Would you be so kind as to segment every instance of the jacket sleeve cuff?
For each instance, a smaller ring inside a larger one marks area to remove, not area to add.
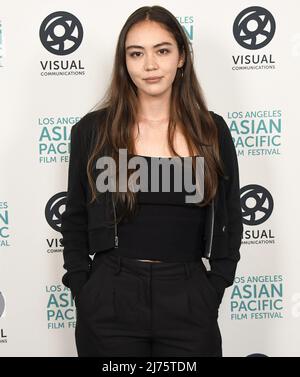
[[[70,274],[69,279],[70,284],[70,288],[73,300],[74,300],[74,297],[77,296],[83,286],[83,285],[87,282],[89,274],[85,271],[78,271]]]
[[[208,278],[211,284],[215,289],[218,295],[220,302],[222,301],[225,290],[228,285],[226,280],[220,276],[208,272]]]

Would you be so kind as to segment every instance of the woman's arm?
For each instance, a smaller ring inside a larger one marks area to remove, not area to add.
[[[225,288],[233,284],[238,261],[240,260],[240,253],[239,251],[241,244],[243,230],[242,215],[240,197],[240,188],[239,169],[237,155],[230,131],[223,117],[214,113],[214,117],[219,126],[220,134],[220,149],[221,157],[224,163],[225,169],[225,173],[229,178],[224,180],[225,194],[225,206],[228,220],[227,227],[228,242],[223,246],[228,248],[228,252],[226,256],[220,252],[218,257],[218,250],[211,254],[209,261],[211,269],[208,273],[208,277],[219,295],[221,303]]]
[[[74,125],[71,130],[70,150],[70,154],[68,176],[68,186],[65,211],[61,217],[61,227],[63,251],[64,264],[63,266],[67,271],[62,278],[63,284],[71,289],[72,296],[74,297],[87,280],[91,259],[88,253],[88,235],[87,231],[88,221],[86,206],[85,164],[86,162],[85,154],[86,150],[83,147],[82,136],[80,133],[80,127],[83,117],[79,122]]]

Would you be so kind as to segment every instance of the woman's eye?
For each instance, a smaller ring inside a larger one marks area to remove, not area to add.
[[[136,56],[136,54],[140,54],[142,53],[140,52],[134,52],[129,55],[132,57]],[[140,55],[138,55],[138,56],[139,56]]]
[[[160,49],[158,52],[162,55],[165,55],[170,52],[169,51],[168,49]],[[137,57],[141,56],[142,55],[139,55],[143,53],[137,51],[130,54],[131,57]]]
[[[162,54],[164,55],[170,51],[167,49],[162,49],[158,51],[160,52],[164,51],[167,52]]]

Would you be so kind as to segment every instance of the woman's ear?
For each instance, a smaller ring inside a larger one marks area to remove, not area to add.
[[[179,59],[178,66],[178,68],[180,68],[184,65],[185,59],[185,53],[183,52]]]

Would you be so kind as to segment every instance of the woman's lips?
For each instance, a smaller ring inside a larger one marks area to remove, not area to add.
[[[155,83],[160,81],[162,77],[159,77],[155,78],[151,78],[145,79],[146,82],[151,83]]]

